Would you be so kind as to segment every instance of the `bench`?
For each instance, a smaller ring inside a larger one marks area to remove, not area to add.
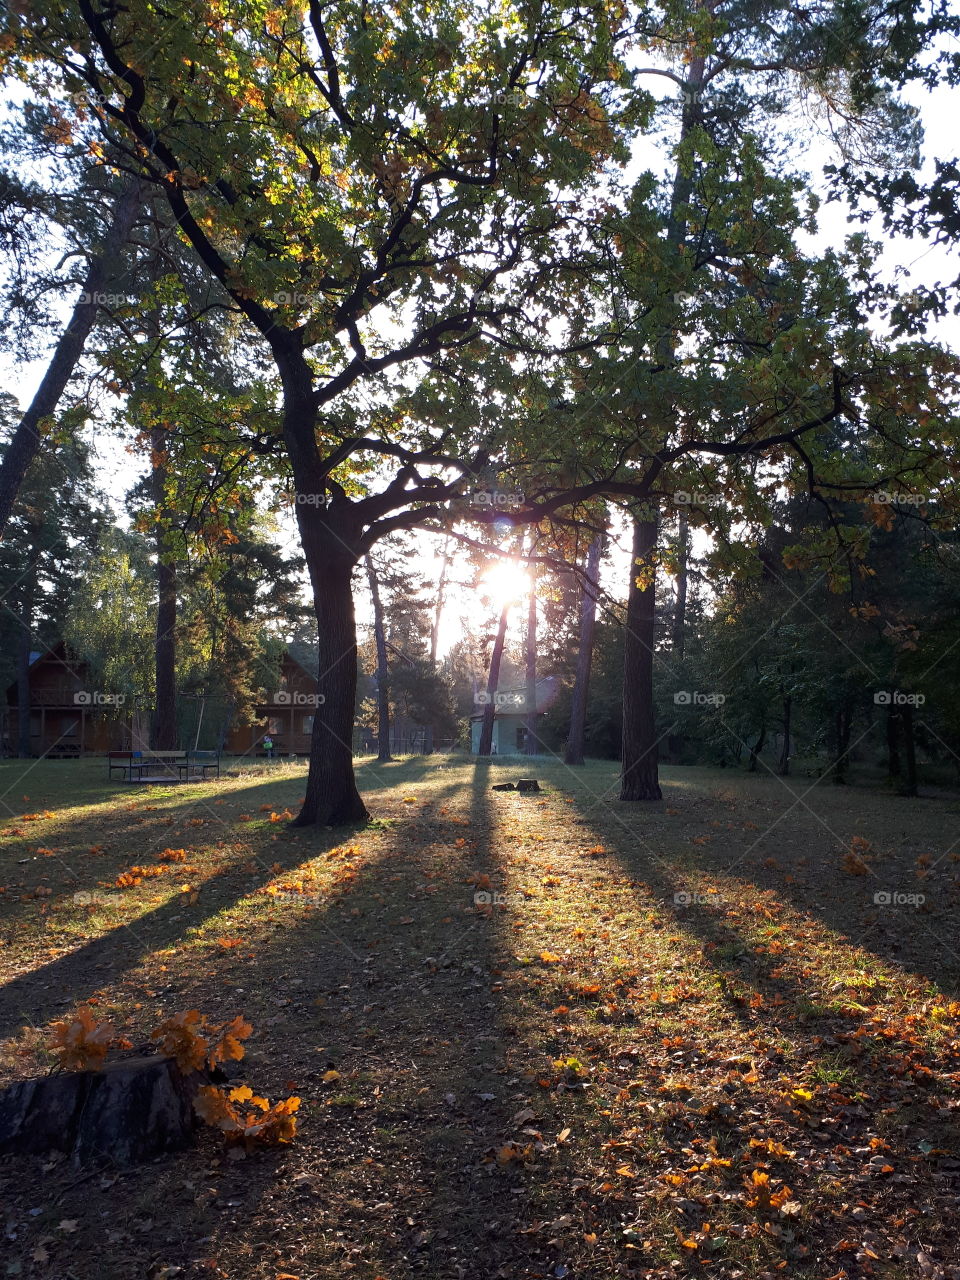
[[[211,750],[194,750],[186,753],[184,758],[177,763],[177,767],[182,780],[189,780],[191,773],[205,780],[210,770],[216,778],[220,778],[220,752]]]
[[[108,778],[112,778],[115,771],[119,772],[124,780],[133,780],[134,774],[139,778],[142,774],[143,766],[142,753],[130,751],[112,751],[107,753],[108,769]]]

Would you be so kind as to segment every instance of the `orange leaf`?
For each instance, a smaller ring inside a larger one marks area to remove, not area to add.
[[[206,1030],[206,1018],[193,1008],[166,1020],[151,1033],[150,1039],[159,1043],[160,1052],[175,1059],[183,1072],[201,1070],[206,1062],[209,1042],[205,1036],[200,1034],[201,1030]]]
[[[58,1054],[61,1068],[90,1069],[99,1070],[109,1048],[115,1040],[115,1032],[109,1023],[97,1021],[87,1006],[80,1006],[74,1017],[54,1024],[47,1048]]]

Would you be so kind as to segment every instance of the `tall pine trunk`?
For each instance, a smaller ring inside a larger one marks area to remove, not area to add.
[[[830,769],[834,785],[847,785],[848,755],[852,722],[852,710],[849,699],[845,697],[835,712],[833,722],[833,740],[835,756]]]
[[[166,537],[167,515],[166,486],[168,477],[166,432],[162,426],[154,426],[151,431],[151,481],[155,515],[156,578],[158,594],[155,640],[155,690],[156,704],[151,729],[151,748],[160,751],[172,751],[178,748],[176,672],[177,578],[176,568]]]
[[[430,644],[430,661],[431,669],[435,668],[438,654],[439,633],[445,599],[446,579],[447,572],[450,562],[450,557],[447,543],[445,543],[442,555],[441,570],[438,581],[436,601],[431,627]]]
[[[592,541],[588,551],[580,615],[579,642],[570,716],[570,723],[564,760],[567,765],[579,766],[584,764],[585,727],[589,686],[592,662],[597,599],[595,595],[602,549],[602,535],[597,534]]]
[[[430,635],[430,667],[432,672],[436,670],[439,640],[439,634],[445,598],[446,580],[447,571],[450,563],[449,546],[449,539],[444,544],[442,556],[441,569],[438,581],[436,600]],[[425,753],[430,754],[434,749],[434,724],[426,725],[425,738]]]
[[[899,708],[891,704],[887,706],[886,725],[886,738],[888,757],[888,774],[891,781],[899,779],[901,772],[901,761],[899,745],[899,731],[900,727]]]
[[[789,774],[790,749],[792,720],[792,699],[789,694],[783,697],[783,736],[777,773],[783,777]]]
[[[496,701],[502,657],[504,648],[509,614],[510,604],[505,603],[500,614],[497,632],[493,647],[488,675],[485,701],[477,756],[491,756],[494,722],[497,707]]]
[[[900,721],[903,745],[903,774],[899,793],[904,796],[913,797],[917,796],[918,792],[915,746],[914,717],[912,704],[907,703],[902,706],[900,712]]]
[[[28,468],[39,452],[42,442],[45,421],[53,414],[80,359],[100,306],[98,298],[105,290],[116,265],[116,261],[132,229],[141,201],[140,183],[134,181],[120,194],[104,241],[90,260],[82,291],[72,311],[70,320],[59,340],[35,395],[16,428],[0,463],[0,538],[3,533]]]
[[[17,684],[18,714],[17,753],[19,758],[26,759],[32,757],[30,690],[30,679],[29,674],[32,639],[32,587],[25,594],[19,613],[18,620],[20,624],[17,649]]]
[[[764,719],[761,725],[756,741],[750,749],[748,768],[748,772],[757,772],[758,759],[765,746],[767,734],[767,727]]]
[[[365,557],[366,570],[372,599],[374,615],[374,631],[377,659],[376,681],[377,685],[378,733],[378,762],[390,762],[392,758],[390,747],[390,731],[389,668],[385,634],[384,613],[375,570],[370,554]]]
[[[655,636],[655,559],[657,539],[657,518],[653,515],[635,519],[624,650],[622,767],[620,799],[624,801],[649,801],[662,799],[658,778],[656,718],[653,696],[653,663]]]
[[[684,656],[685,639],[686,612],[688,584],[689,532],[689,518],[685,507],[681,507],[678,519],[677,565],[676,593],[672,623],[672,631],[671,644],[673,652],[679,659]]]
[[[525,654],[525,731],[524,754],[531,756],[538,754],[537,723],[538,713],[536,692],[537,678],[537,565],[531,560],[529,573],[530,579],[527,619]],[[531,537],[530,550],[531,558],[535,547],[535,539]]]

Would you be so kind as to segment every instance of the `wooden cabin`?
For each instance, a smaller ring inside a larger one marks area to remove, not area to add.
[[[33,757],[72,758],[115,750],[142,750],[148,747],[149,714],[119,701],[110,693],[93,687],[86,664],[68,656],[65,645],[60,641],[50,649],[32,654],[28,672],[30,716],[30,749]],[[5,703],[0,709],[0,739],[4,756],[18,755],[19,746],[19,700],[17,681],[7,688]]]
[[[279,682],[275,689],[260,690],[252,723],[234,725],[227,732],[223,749],[225,753],[243,756],[260,756],[264,754],[263,739],[268,736],[272,741],[274,756],[308,755],[318,700],[318,681],[295,659],[286,652],[281,661]]]

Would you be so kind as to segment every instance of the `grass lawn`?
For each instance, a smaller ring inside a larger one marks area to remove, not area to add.
[[[662,805],[617,803],[615,766],[430,758],[359,769],[374,822],[360,830],[289,831],[285,821],[303,793],[304,765],[266,765],[204,784],[145,789],[107,783],[105,762],[0,763],[0,1082],[50,1070],[43,1027],[87,1000],[139,1048],[162,1018],[193,1007],[221,1021],[242,1012],[255,1027],[237,1077],[271,1099],[300,1095],[299,1132],[291,1145],[229,1160],[219,1134],[204,1129],[195,1149],[131,1170],[76,1171],[62,1161],[0,1160],[6,1275],[106,1280],[177,1277],[482,1280],[539,1277],[598,1280],[621,1276],[960,1277],[958,800],[897,798],[884,792],[694,768],[665,769]],[[542,794],[492,792],[491,783],[536,772]],[[877,893],[926,901],[877,904]]]

